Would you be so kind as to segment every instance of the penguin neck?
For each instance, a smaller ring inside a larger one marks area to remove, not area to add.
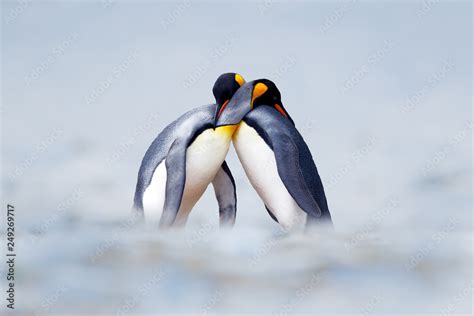
[[[216,134],[227,137],[229,138],[229,142],[231,140],[236,131],[240,125],[241,124],[236,124],[238,125],[227,125],[218,127],[214,129]]]

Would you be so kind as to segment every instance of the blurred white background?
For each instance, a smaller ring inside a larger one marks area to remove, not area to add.
[[[154,274],[154,268],[163,267],[164,275],[157,291],[149,291],[127,313],[165,311],[186,313],[253,312],[279,313],[306,312],[386,313],[390,312],[437,313],[471,311],[472,282],[472,3],[468,1],[405,1],[291,2],[266,0],[258,2],[112,1],[2,1],[2,103],[1,108],[2,156],[2,202],[16,205],[20,264],[18,280],[29,300],[18,304],[24,312],[64,312],[76,307],[78,312],[122,312],[120,303]],[[217,205],[211,188],[192,212],[187,232],[166,234],[143,228],[121,231],[120,221],[129,215],[139,164],[150,143],[165,126],[190,108],[214,102],[211,89],[218,74],[237,71],[247,80],[269,78],[279,86],[284,103],[310,147],[323,180],[336,231],[307,236],[274,237],[278,229],[247,180],[232,147],[227,160],[238,185],[238,216],[234,232],[217,234]],[[306,295],[288,308],[280,307],[309,281],[313,285]],[[109,236],[114,241],[97,262],[93,255]],[[311,282],[315,269],[324,273],[323,281]],[[53,304],[44,304],[58,289],[62,289]],[[256,257],[261,258],[252,266],[238,264]],[[469,295],[456,299],[467,288]]]

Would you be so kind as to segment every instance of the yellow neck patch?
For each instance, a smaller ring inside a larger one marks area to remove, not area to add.
[[[215,131],[218,134],[223,135],[229,138],[232,138],[233,135],[238,126],[239,125],[227,125],[225,126],[221,126],[216,128]]]

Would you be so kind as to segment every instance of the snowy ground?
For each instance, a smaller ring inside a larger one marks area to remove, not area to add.
[[[228,313],[329,313],[368,314],[397,313],[470,314],[472,310],[472,14],[471,2],[312,2],[294,4],[270,1],[220,6],[212,3],[172,2],[52,2],[2,2],[2,205],[9,203],[16,206],[17,258],[17,314],[100,313],[128,314],[163,312],[201,314]],[[232,148],[228,160],[238,185],[239,206],[236,227],[231,231],[218,231],[217,206],[211,189],[195,207],[186,231],[163,232],[132,222],[128,218],[139,164],[148,145],[163,127],[189,108],[212,102],[211,87],[220,72],[238,71],[248,80],[264,77],[274,80],[282,92],[283,101],[313,153],[326,189],[336,231],[322,229],[303,235],[285,235],[270,218],[250,186]],[[5,233],[2,216],[2,246]]]

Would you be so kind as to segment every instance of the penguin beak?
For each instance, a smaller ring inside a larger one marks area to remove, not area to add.
[[[222,106],[217,106],[216,109],[214,117],[214,130],[217,127],[218,115],[220,111],[221,107]]]
[[[240,123],[243,118],[251,109],[253,87],[253,83],[249,82],[240,87],[229,102],[225,104],[216,111],[215,122],[215,127],[230,125],[235,125]]]

